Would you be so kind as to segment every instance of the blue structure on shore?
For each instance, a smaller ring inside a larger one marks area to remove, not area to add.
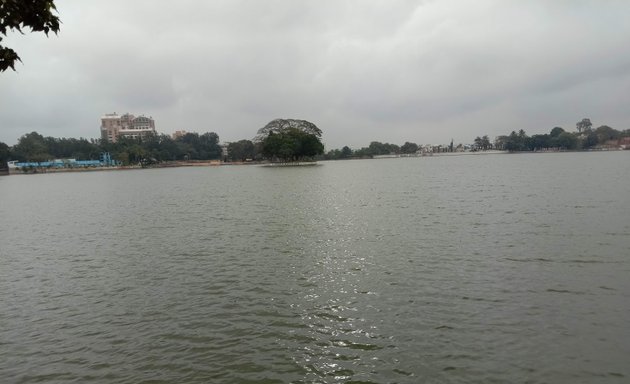
[[[99,160],[87,160],[65,159],[57,159],[49,161],[39,162],[9,162],[10,166],[22,168],[24,167],[29,168],[75,168],[98,167],[108,167],[121,165],[119,161],[114,160],[108,152],[102,152]]]

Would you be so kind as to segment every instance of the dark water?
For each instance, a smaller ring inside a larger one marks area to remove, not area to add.
[[[4,383],[600,383],[630,383],[630,152],[521,155],[495,155],[329,162],[317,167],[271,169],[254,166],[193,168],[0,177],[0,238],[0,381]]]

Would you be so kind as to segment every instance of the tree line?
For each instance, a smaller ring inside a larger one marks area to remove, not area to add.
[[[600,126],[594,129],[590,119],[586,118],[579,121],[576,125],[576,132],[570,132],[566,131],[561,127],[555,127],[547,134],[537,134],[529,136],[522,129],[517,132],[513,131],[508,135],[497,137],[494,144],[495,148],[513,152],[522,151],[563,150],[589,150],[597,147],[612,146],[617,146],[620,139],[624,137],[630,137],[630,129],[620,131],[605,125]]]
[[[497,136],[493,142],[487,135],[476,137],[470,147],[459,144],[455,146],[452,141],[449,145],[428,146],[424,147],[429,151],[436,152],[452,152],[467,149],[472,151],[503,150],[512,152],[525,151],[558,150],[587,150],[602,146],[618,146],[618,141],[625,137],[630,137],[630,129],[620,131],[604,125],[594,129],[590,119],[586,118],[576,123],[576,132],[569,132],[560,127],[555,127],[547,134],[536,134],[529,137],[524,130],[513,131],[508,135]],[[401,146],[394,144],[372,141],[369,146],[354,150],[346,146],[339,149],[328,150],[321,158],[333,160],[356,158],[369,158],[381,155],[394,155],[415,154],[423,147],[413,142],[406,142]]]
[[[356,158],[371,158],[375,156],[398,154],[414,154],[421,148],[417,143],[407,142],[400,146],[395,144],[378,142],[379,141],[372,141],[368,146],[353,150],[347,146],[345,146],[340,149],[334,149],[327,152],[323,157],[324,159],[329,160]]]
[[[50,160],[71,158],[85,160],[98,160],[103,152],[109,152],[111,157],[125,165],[141,164],[146,165],[174,161],[219,160],[227,161],[276,160],[285,162],[312,159],[323,154],[324,147],[321,141],[321,130],[315,125],[305,120],[287,119],[277,119],[272,121],[258,131],[257,137],[253,140],[241,140],[227,144],[227,157],[224,157],[219,137],[215,132],[197,133],[188,133],[175,138],[162,134],[149,135],[143,138],[131,138],[121,137],[115,142],[81,138],[64,138],[46,137],[36,132],[26,134],[19,138],[17,144],[11,147],[0,141],[0,163],[15,160],[22,162],[41,162]]]
[[[199,133],[188,133],[176,138],[167,135],[157,134],[141,139],[120,138],[115,144],[93,139],[45,137],[35,131],[21,136],[14,147],[0,142],[0,164],[10,160],[39,162],[57,158],[72,158],[86,160],[97,160],[102,152],[109,152],[113,158],[124,164],[146,164],[173,161],[213,160],[244,161],[256,160],[301,161],[305,159],[330,160],[357,158],[369,158],[381,155],[418,153],[422,146],[412,142],[406,142],[401,145],[373,141],[366,147],[354,150],[347,146],[324,153],[320,129],[309,121],[290,119],[275,119],[260,129],[255,140],[240,140],[228,144],[228,157],[223,158],[218,134],[213,132]],[[576,132],[569,132],[560,127],[555,127],[547,134],[527,135],[524,130],[497,137],[492,143],[487,135],[475,138],[472,150],[482,150],[495,149],[511,151],[568,150],[586,150],[616,142],[625,137],[630,137],[630,129],[619,131],[604,124],[594,129],[590,119],[586,118],[576,123]],[[455,147],[452,143],[436,147],[438,151],[452,151],[463,149],[462,143]]]
[[[219,137],[214,131],[201,134],[195,133],[188,133],[175,139],[167,135],[159,134],[151,135],[141,139],[135,139],[122,137],[114,143],[91,139],[79,138],[64,138],[46,137],[36,132],[31,132],[20,137],[17,144],[11,147],[4,143],[0,143],[0,161],[14,160],[28,162],[40,162],[52,159],[59,159],[72,158],[84,160],[98,160],[102,152],[109,152],[113,158],[126,165],[133,164],[145,164],[159,162],[182,160],[209,160],[221,158],[222,150],[219,144]]]

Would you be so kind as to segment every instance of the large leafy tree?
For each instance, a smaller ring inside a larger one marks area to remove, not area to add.
[[[573,150],[577,148],[578,142],[578,138],[573,134],[569,132],[562,132],[557,138],[557,145],[562,148],[570,150]]]
[[[477,136],[474,141],[477,148],[477,149],[482,150],[487,150],[491,148],[492,146],[489,138],[488,135],[485,135],[482,137]]]
[[[22,136],[18,140],[18,144],[15,145],[12,152],[16,155],[17,159],[23,161],[31,161],[36,162],[49,160],[53,157],[48,151],[48,147],[45,138],[40,134],[36,132],[32,132]]]
[[[383,143],[376,141],[372,141],[368,147],[367,151],[370,156],[384,155],[395,154],[399,154],[401,150],[400,151],[400,147],[394,144],[387,143]]]
[[[503,144],[503,148],[511,152],[518,151],[523,151],[527,150],[527,142],[529,138],[526,134],[524,130],[520,129],[518,133],[512,131],[509,136],[508,135]]]
[[[599,127],[594,131],[596,135],[597,133],[599,143],[603,144],[607,141],[612,140],[618,140],[622,133],[606,125],[604,125]]]
[[[548,134],[536,134],[531,137],[528,142],[528,150],[540,150],[548,148],[553,147],[552,142],[552,137]]]
[[[148,136],[141,140],[140,144],[146,149],[149,162],[158,161],[172,161],[183,157],[176,142],[170,136],[162,134],[154,134]]]
[[[248,159],[254,159],[256,156],[256,150],[255,146],[253,142],[249,140],[241,140],[239,141],[230,143],[228,146],[228,156],[233,160],[244,161]]]
[[[31,32],[43,32],[47,35],[51,32],[57,33],[59,31],[60,21],[58,17],[53,12],[56,8],[53,0],[0,0],[0,72],[6,71],[9,68],[15,70],[14,66],[16,61],[21,61],[19,55],[12,49],[2,45],[3,36],[7,36],[7,32],[15,30],[23,34],[25,29],[30,28]]]
[[[176,141],[181,144],[180,149],[186,155],[187,159],[193,160],[197,160],[220,159],[222,151],[219,142],[219,136],[213,132],[207,132],[200,135],[197,133],[193,133],[189,132]]]
[[[321,138],[322,132],[316,125],[310,122],[305,120],[293,119],[274,119],[258,131],[257,139],[262,139],[266,138],[270,133],[276,133],[285,132],[292,128],[297,129],[308,134],[314,135],[318,138]]]
[[[322,131],[314,124],[305,120],[287,119],[275,119],[259,130],[256,138],[261,144],[263,154],[269,158],[276,158],[281,159],[286,162],[293,161],[298,161],[316,156],[324,153],[324,147],[320,140]]]
[[[592,129],[592,124],[589,118],[584,118],[576,124],[576,128],[579,134],[580,132],[589,133]]]
[[[419,148],[417,144],[415,143],[409,142],[405,142],[400,148],[401,153],[406,154],[412,154],[417,152]]]

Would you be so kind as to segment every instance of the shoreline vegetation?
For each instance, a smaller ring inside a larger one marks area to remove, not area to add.
[[[0,175],[114,170],[252,164],[279,167],[317,164],[317,161],[336,160],[465,155],[472,154],[521,153],[544,153],[624,150],[630,149],[630,129],[620,131],[604,125],[594,129],[590,119],[586,118],[576,123],[576,131],[569,132],[560,127],[555,127],[547,134],[527,135],[524,130],[496,137],[492,142],[487,135],[475,138],[472,144],[454,144],[453,140],[447,145],[420,145],[409,141],[401,145],[372,141],[369,146],[353,150],[347,146],[325,152],[321,139],[322,132],[316,125],[304,120],[288,119],[275,119],[259,130],[254,139],[221,144],[217,133],[189,133],[175,138],[159,133],[143,139],[121,138],[115,142],[81,138],[64,138],[44,137],[36,131],[23,135],[13,147],[0,142]],[[24,166],[15,167],[18,162]]]
[[[410,158],[437,157],[476,156],[517,154],[570,153],[624,151],[621,148],[611,149],[601,148],[597,149],[563,150],[510,151],[504,150],[489,150],[458,152],[446,152],[411,155],[400,154],[394,155],[378,155],[371,157],[354,157],[343,159],[320,159],[308,161],[294,162],[244,161],[198,160],[200,161],[178,161],[164,162],[147,165],[127,165],[92,167],[74,167],[58,168],[36,167],[27,169],[13,168],[9,167],[4,169],[0,168],[0,175],[24,175],[81,172],[116,171],[126,171],[148,169],[199,167],[236,166],[258,166],[268,168],[316,166],[322,165],[322,162],[350,160],[376,160]],[[625,148],[625,150],[630,150],[630,148]]]

